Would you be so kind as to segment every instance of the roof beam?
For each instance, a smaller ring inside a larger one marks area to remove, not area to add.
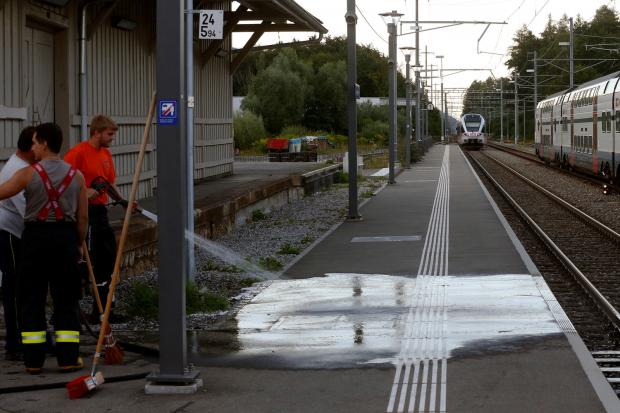
[[[316,31],[309,27],[303,26],[296,24],[273,24],[269,23],[266,28],[264,24],[240,24],[235,26],[233,30],[235,32],[256,32],[260,31],[265,32],[291,32]]]
[[[246,57],[250,50],[258,41],[265,31],[261,31],[260,28],[272,25],[270,21],[264,21],[261,25],[257,25],[259,29],[254,31],[254,33],[235,57],[230,65],[230,75],[234,74],[235,72]]]
[[[227,39],[230,35],[237,24],[241,18],[242,14],[247,11],[247,7],[243,5],[239,5],[237,9],[229,14],[224,27],[223,32],[223,38],[219,40],[213,40],[202,54],[202,65],[206,64],[217,52],[221,47],[225,39]]]

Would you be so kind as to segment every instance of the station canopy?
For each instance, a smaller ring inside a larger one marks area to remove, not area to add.
[[[212,41],[203,53],[204,62],[208,60],[220,52],[223,42],[234,32],[252,34],[243,47],[232,51],[233,57],[230,66],[230,72],[234,73],[249,52],[264,49],[287,46],[292,43],[282,43],[257,47],[255,45],[263,34],[271,32],[312,32],[318,34],[309,41],[314,42],[320,41],[327,30],[323,25],[322,21],[311,14],[293,0],[241,0],[237,1],[231,1],[234,11],[226,12],[224,16],[224,39],[220,41]],[[200,8],[208,5],[209,1],[203,1],[195,8]],[[293,44],[300,44],[304,42],[294,42]]]

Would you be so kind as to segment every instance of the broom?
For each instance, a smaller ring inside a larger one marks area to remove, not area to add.
[[[73,399],[82,397],[103,384],[104,380],[101,372],[96,372],[109,323],[109,318],[114,291],[119,281],[122,256],[132,211],[130,206],[126,211],[117,251],[115,263],[102,320],[90,376],[81,376],[69,382],[66,386],[70,398]],[[135,168],[132,184],[130,197],[128,201],[128,205],[133,205],[135,200],[143,161],[145,153],[152,121],[156,107],[156,93],[153,92],[150,104],[149,112],[147,117],[139,154]]]
[[[108,324],[105,335],[104,343],[105,349],[105,360],[106,364],[118,364],[122,363],[124,355],[123,349],[117,343],[112,334],[111,326]],[[100,320],[104,312],[98,290],[90,256],[85,242],[83,242],[83,249],[87,265],[88,272],[94,296],[96,301],[100,316]]]

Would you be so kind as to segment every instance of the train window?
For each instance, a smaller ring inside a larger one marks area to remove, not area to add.
[[[607,112],[607,117],[606,121],[607,125],[607,132],[610,133],[612,132],[612,112]]]
[[[620,111],[616,111],[615,114],[615,125],[616,131],[620,131]]]
[[[606,131],[606,113],[603,112],[601,115],[601,128],[603,133],[607,132]]]

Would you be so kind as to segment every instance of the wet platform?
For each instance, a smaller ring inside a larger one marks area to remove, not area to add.
[[[591,358],[560,306],[457,146],[435,146],[422,162],[398,175],[397,184],[388,186],[362,209],[363,221],[342,223],[282,274],[284,279],[272,283],[237,315],[234,339],[227,351],[206,349],[193,357],[197,364],[222,367],[293,370],[329,370],[336,376],[341,372],[357,369],[378,370],[389,375],[371,378],[375,391],[360,411],[415,412],[591,412],[620,411],[620,403]]]
[[[62,411],[104,411],[203,412],[478,412],[620,412],[620,404],[540,275],[466,161],[457,145],[436,145],[419,163],[397,175],[397,183],[386,187],[360,209],[364,220],[337,225],[286,270],[280,279],[266,283],[259,294],[239,311],[234,319],[208,332],[188,335],[189,359],[201,372],[205,389],[191,396],[144,396],[144,380],[108,385],[91,398],[69,402],[62,391],[52,390],[28,393],[26,406],[22,394],[2,395],[2,407],[10,411],[44,411],[51,405]],[[103,374],[116,375],[123,366],[105,366]]]

